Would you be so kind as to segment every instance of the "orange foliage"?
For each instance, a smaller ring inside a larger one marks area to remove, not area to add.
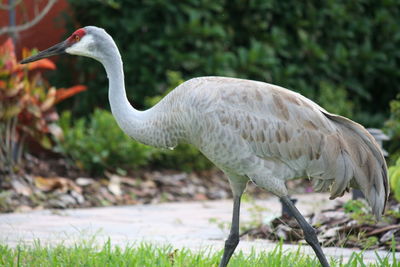
[[[56,69],[55,63],[48,59],[44,59],[24,65],[19,64],[16,59],[14,46],[10,38],[5,43],[0,46],[0,123],[4,122],[13,118],[18,118],[17,126],[17,140],[21,140],[21,136],[28,136],[45,148],[51,148],[51,143],[48,137],[49,131],[49,125],[53,123],[58,119],[58,115],[54,107],[55,104],[80,92],[86,90],[86,86],[81,85],[77,85],[67,89],[57,89],[48,85],[48,83],[42,76],[40,71],[45,70],[52,70]],[[23,56],[27,57],[33,53],[23,48]]]
[[[85,86],[81,85],[77,85],[66,89],[62,88],[57,90],[56,93],[55,100],[55,104],[64,100],[78,93],[86,90],[88,88]]]

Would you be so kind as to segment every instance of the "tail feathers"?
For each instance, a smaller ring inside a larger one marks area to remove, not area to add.
[[[363,126],[346,118],[324,112],[325,116],[332,120],[341,131],[344,137],[340,142],[344,142],[342,152],[341,162],[338,163],[338,169],[343,171],[342,176],[338,172],[336,177],[343,177],[343,179],[336,179],[331,188],[331,197],[334,198],[342,193],[350,180],[350,185],[357,186],[363,193],[371,207],[375,216],[379,219],[384,211],[389,193],[387,171],[386,163],[381,149],[374,139]]]
[[[341,150],[341,157],[338,158],[338,161],[336,165],[336,178],[330,190],[331,196],[330,198],[333,199],[337,197],[342,196],[344,192],[348,186],[349,182],[354,176],[354,174],[351,157],[347,152],[346,150]]]

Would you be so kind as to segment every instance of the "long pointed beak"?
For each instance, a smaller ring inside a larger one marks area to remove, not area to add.
[[[47,49],[42,51],[35,55],[22,60],[22,61],[19,63],[24,64],[32,62],[45,58],[56,55],[64,54],[67,47],[68,49],[69,45],[66,39],[65,41],[64,41],[53,46]]]

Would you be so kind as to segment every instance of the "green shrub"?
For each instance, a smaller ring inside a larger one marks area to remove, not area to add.
[[[391,189],[396,199],[396,200],[400,202],[400,157],[399,157],[395,165],[389,167],[389,176]]]
[[[396,99],[395,99],[390,102],[390,106],[391,114],[389,119],[385,123],[385,130],[388,135],[389,135],[390,139],[390,141],[388,145],[388,150],[390,158],[390,163],[394,163],[399,157],[400,159],[400,94],[398,94]]]
[[[360,224],[374,224],[374,217],[371,212],[371,209],[365,200],[348,200],[344,205],[344,209],[345,213],[349,214],[351,218],[355,220]]]
[[[317,98],[317,102],[321,104],[328,112],[341,115],[347,117],[353,117],[354,106],[353,102],[348,100],[347,92],[342,86],[338,87],[334,87],[330,84],[325,83],[321,81],[319,94]]]
[[[125,134],[118,126],[110,112],[104,110],[96,109],[89,120],[81,118],[71,125],[71,113],[68,111],[62,113],[59,123],[64,132],[64,136],[63,140],[58,140],[58,144],[57,149],[72,158],[77,165],[93,174],[101,174],[106,170],[110,170],[114,171],[119,169],[126,170],[133,169],[147,165],[154,148],[138,143]]]
[[[153,96],[147,96],[145,97],[144,102],[145,106],[150,107],[154,106],[170,92],[179,85],[184,82],[184,80],[181,73],[177,71],[167,70],[166,72],[167,84],[167,88],[164,92],[164,93],[159,95]]]
[[[389,176],[391,189],[395,198],[400,202],[400,94],[398,94],[396,99],[392,100],[390,103],[391,114],[389,119],[385,123],[385,130],[389,136],[390,140],[388,145],[389,159],[388,164],[392,165],[389,169]]]

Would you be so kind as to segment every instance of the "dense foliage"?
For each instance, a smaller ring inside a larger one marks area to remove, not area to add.
[[[72,124],[71,117],[71,113],[68,111],[63,112],[59,122],[64,134],[63,138],[58,140],[58,151],[70,156],[76,165],[93,174],[103,174],[105,170],[131,169],[144,166],[148,163],[150,155],[154,149],[137,142],[133,140],[128,136],[124,134],[115,121],[111,113],[107,111],[96,109],[90,119],[81,118]]]
[[[391,189],[396,199],[400,202],[400,93],[396,99],[390,102],[391,113],[390,118],[385,124],[385,128],[391,139],[390,145],[388,149],[390,154],[390,160],[388,161],[389,165],[389,174]]]
[[[385,122],[385,130],[388,134],[391,140],[389,144],[388,150],[390,155],[390,159],[389,163],[394,163],[398,157],[399,159],[400,157],[400,94],[398,94],[397,99],[392,100],[390,103],[390,109],[391,111],[389,119]]]
[[[395,198],[400,202],[400,156],[397,161],[393,166],[389,167],[389,176],[391,189]]]
[[[154,0],[144,1],[115,1],[111,0],[93,1],[68,0],[75,14],[74,27],[89,25],[95,25],[105,28],[114,38],[121,51],[125,65],[128,94],[136,107],[144,107],[144,97],[157,95],[165,90],[166,70],[180,71],[185,79],[197,76],[212,75],[223,75],[254,79],[277,84],[300,92],[327,107],[330,111],[353,116],[354,119],[369,126],[380,126],[388,111],[388,103],[399,89],[400,79],[400,25],[398,21],[400,14],[400,2],[394,0],[376,1],[372,0],[354,1],[305,1],[256,0],[240,1],[236,0],[214,1],[209,0],[165,1]],[[106,76],[100,64],[79,57],[72,72],[70,62],[64,63],[68,71],[56,72],[66,81],[85,82],[92,89],[78,99],[74,99],[74,111],[81,115],[90,113],[94,106],[107,106],[107,85]],[[352,106],[331,104],[336,102],[347,103],[349,98],[353,102]],[[327,99],[322,95],[328,90],[334,99]],[[335,94],[337,90],[346,93]]]

